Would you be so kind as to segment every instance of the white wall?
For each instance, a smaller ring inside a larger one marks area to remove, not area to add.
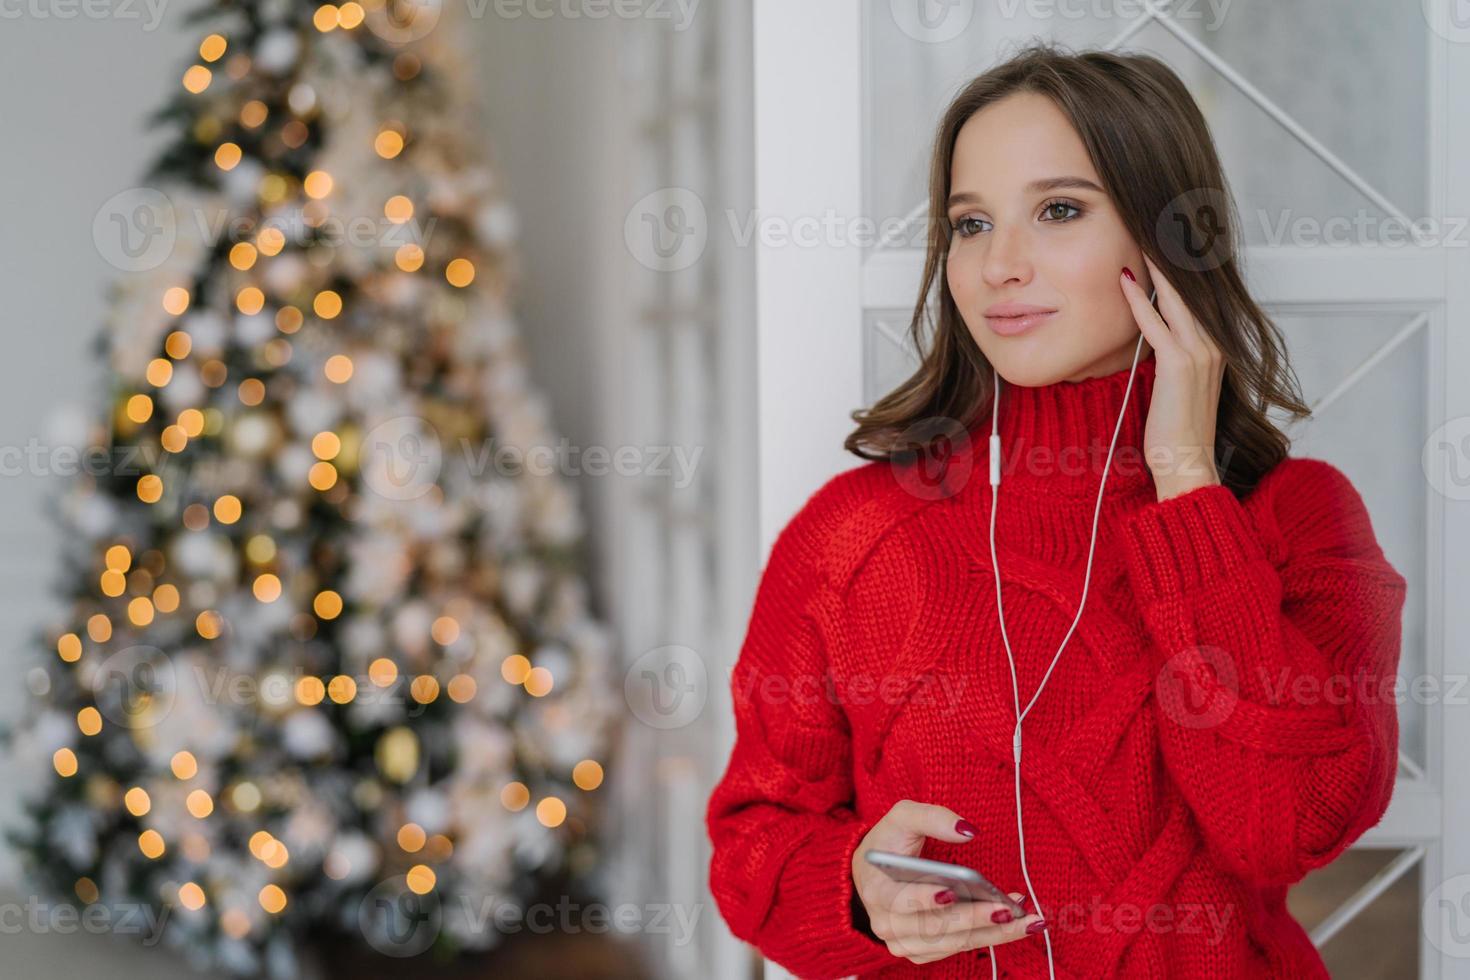
[[[617,98],[621,35],[629,26],[617,20],[494,18],[492,3],[483,18],[465,18],[465,52],[477,77],[483,144],[490,164],[496,168],[521,219],[520,253],[524,273],[516,304],[535,380],[547,392],[556,429],[575,447],[617,444],[622,393],[613,323],[625,314],[623,284],[629,259],[623,247],[623,224],[630,202],[623,193],[628,138]],[[577,479],[591,527],[590,545],[598,569],[594,589],[608,582],[605,533],[615,520],[605,479]]]

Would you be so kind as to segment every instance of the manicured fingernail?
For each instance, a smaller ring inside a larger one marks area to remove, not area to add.
[[[1038,920],[1028,925],[1025,931],[1028,934],[1035,934],[1041,932],[1046,928],[1046,924],[1044,920]]]
[[[994,911],[991,916],[993,923],[1003,924],[1012,921],[1013,915],[1007,910],[1002,908]]]
[[[1136,282],[1136,278],[1132,272],[1128,267],[1124,266],[1122,269],[1122,274],[1128,279],[1133,282]]]
[[[954,893],[947,889],[937,892],[934,899],[937,904],[944,905],[950,904],[954,901],[955,897]]]
[[[956,823],[954,828],[956,832],[970,838],[975,837],[978,832],[977,828],[966,819],[961,818]]]

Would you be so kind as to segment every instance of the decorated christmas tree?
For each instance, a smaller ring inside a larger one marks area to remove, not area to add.
[[[79,905],[150,912],[165,942],[214,971],[286,977],[299,973],[304,944],[335,934],[395,956],[495,945],[499,909],[529,900],[550,882],[587,881],[597,868],[596,805],[617,697],[609,678],[609,632],[590,615],[577,496],[543,450],[556,444],[546,404],[532,386],[508,298],[515,280],[515,214],[468,142],[470,101],[443,10],[421,2],[321,5],[305,0],[220,0],[192,15],[203,41],[158,120],[169,141],[143,186],[108,202],[94,230],[99,249],[122,271],[97,348],[102,376],[92,422],[74,436],[82,464],[56,500],[65,617],[39,638],[44,662],[27,673],[32,709],[9,733],[21,757],[35,761],[24,826],[11,837],[34,876]]]

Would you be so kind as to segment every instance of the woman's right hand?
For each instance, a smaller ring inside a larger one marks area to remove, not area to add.
[[[973,839],[971,825],[952,810],[936,805],[901,799],[873,826],[855,849],[851,869],[857,894],[867,911],[872,931],[894,955],[922,965],[966,950],[998,945],[1028,936],[1027,927],[1042,920],[1038,913],[1005,922],[1010,913],[999,903],[958,899],[951,892],[933,884],[897,882],[867,862],[863,854],[871,848],[917,857],[927,836],[958,844]],[[1013,891],[1009,896],[1020,903],[1025,896]]]

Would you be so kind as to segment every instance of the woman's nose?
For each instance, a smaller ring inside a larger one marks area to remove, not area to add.
[[[1024,234],[1012,231],[994,233],[986,244],[986,252],[982,260],[982,275],[987,284],[994,288],[998,288],[1012,281],[1023,281],[1028,277],[1031,264],[1029,246]]]

